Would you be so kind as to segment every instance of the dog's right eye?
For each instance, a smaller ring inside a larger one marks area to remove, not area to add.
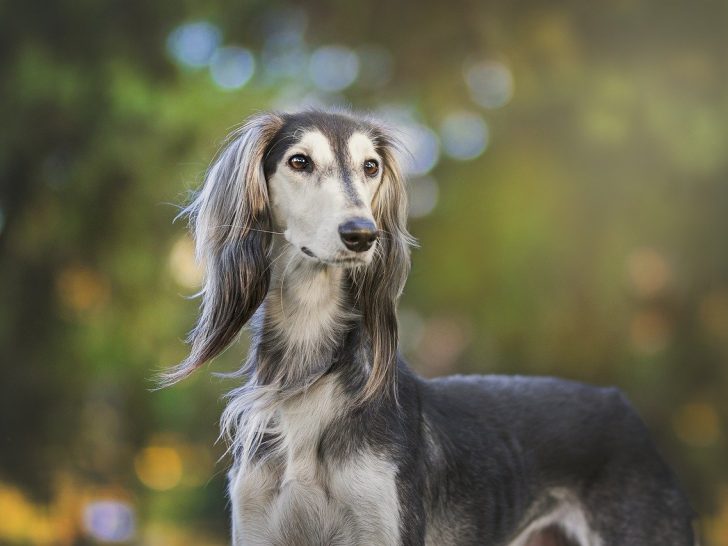
[[[310,160],[305,156],[301,154],[296,154],[289,158],[288,165],[294,170],[299,171],[303,171],[310,167]]]

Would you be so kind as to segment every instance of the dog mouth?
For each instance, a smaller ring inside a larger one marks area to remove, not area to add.
[[[337,259],[331,260],[324,262],[329,265],[347,268],[360,267],[367,265],[366,261],[360,258],[339,258]]]
[[[322,264],[330,266],[347,268],[354,267],[360,267],[365,265],[368,263],[363,256],[356,255],[352,256],[348,256],[343,254],[336,255],[332,258],[325,258],[318,256],[308,247],[303,246],[299,249],[305,256]]]

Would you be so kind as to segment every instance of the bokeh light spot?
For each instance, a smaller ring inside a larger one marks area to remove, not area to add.
[[[110,292],[107,280],[97,272],[80,264],[67,267],[61,271],[56,280],[56,288],[60,300],[67,308],[80,313],[101,309],[108,301]]]
[[[657,251],[651,248],[642,248],[634,251],[630,254],[627,260],[627,268],[630,281],[632,286],[638,295],[646,298],[655,296],[662,292],[668,285],[670,280],[671,274],[669,266],[661,254]]]
[[[221,33],[218,27],[206,21],[198,21],[178,26],[169,36],[167,42],[167,48],[171,55],[178,63],[191,68],[200,68],[207,65],[221,41]]]
[[[437,181],[431,176],[424,176],[411,179],[408,186],[409,194],[409,216],[412,218],[420,218],[426,216],[432,212],[437,204],[439,196],[439,189]]]
[[[489,136],[488,126],[480,115],[469,112],[462,111],[449,114],[444,120],[440,129],[443,149],[449,157],[459,160],[469,160],[480,156],[485,150],[488,144]]]
[[[355,82],[359,72],[359,59],[357,54],[348,47],[336,45],[320,47],[312,54],[309,64],[309,74],[315,86],[324,91],[331,92],[342,91]]]
[[[35,523],[34,506],[28,501],[20,490],[0,483],[0,513],[3,515],[0,519],[0,538],[13,538],[19,541],[21,538],[25,538],[25,531]]]
[[[440,145],[438,136],[433,130],[423,124],[415,123],[410,123],[402,126],[400,134],[405,149],[410,153],[403,158],[403,168],[406,174],[413,176],[421,176],[426,174],[433,169],[439,160],[440,150]]]
[[[225,47],[217,50],[210,61],[210,71],[213,81],[221,88],[227,90],[232,90],[240,88],[246,84],[253,75],[255,68],[255,62],[253,54],[247,49],[239,47]]]
[[[168,260],[168,265],[171,276],[177,284],[185,288],[192,289],[196,289],[201,285],[202,279],[202,269],[198,264],[195,258],[194,244],[189,236],[183,236],[176,241],[171,249]]]
[[[468,86],[471,98],[477,104],[485,108],[493,109],[504,106],[511,100],[513,93],[513,78],[510,69],[502,63],[497,61],[484,61],[465,68],[465,80]]]
[[[176,449],[170,446],[150,446],[141,450],[135,457],[134,464],[137,475],[141,482],[149,488],[162,491],[172,489],[180,483],[183,468],[181,456]]]
[[[124,502],[116,500],[99,500],[88,503],[84,508],[83,522],[86,532],[94,539],[105,542],[126,542],[134,536],[135,528],[135,521],[134,512],[131,506]]]

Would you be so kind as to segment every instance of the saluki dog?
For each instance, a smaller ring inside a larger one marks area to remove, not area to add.
[[[162,381],[173,384],[225,350],[249,322],[252,348],[240,373],[246,383],[232,391],[222,417],[222,432],[229,442],[233,460],[229,480],[234,545],[525,545],[561,543],[597,546],[693,545],[693,514],[672,473],[658,453],[639,417],[619,391],[551,378],[488,376],[455,376],[426,380],[412,372],[398,354],[397,302],[409,271],[409,248],[413,241],[406,228],[406,187],[398,162],[398,142],[390,128],[370,118],[346,111],[313,110],[296,113],[265,113],[254,116],[229,137],[187,210],[205,276],[199,318],[189,337],[189,358],[167,372]]]

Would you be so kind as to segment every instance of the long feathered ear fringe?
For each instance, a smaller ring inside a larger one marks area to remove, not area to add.
[[[364,326],[371,342],[372,354],[372,368],[359,398],[364,401],[380,396],[396,398],[396,375],[398,352],[398,328],[396,314],[396,307],[410,269],[409,247],[416,243],[406,229],[407,207],[407,197],[405,181],[395,155],[401,147],[393,137],[378,129],[373,136],[383,163],[383,179],[372,206],[375,221],[380,229],[380,236],[377,242],[378,248],[369,267],[361,275],[355,275],[352,279],[359,308],[363,316]]]
[[[195,240],[198,260],[204,264],[205,273],[199,319],[186,340],[191,346],[190,354],[183,362],[160,375],[160,385],[167,386],[179,381],[222,352],[230,344],[263,301],[269,288],[270,278],[269,264],[271,247],[269,198],[263,168],[264,155],[273,137],[282,125],[283,120],[275,114],[261,114],[251,118],[229,137],[227,144],[209,169],[204,184],[191,203],[182,213],[188,215]]]

